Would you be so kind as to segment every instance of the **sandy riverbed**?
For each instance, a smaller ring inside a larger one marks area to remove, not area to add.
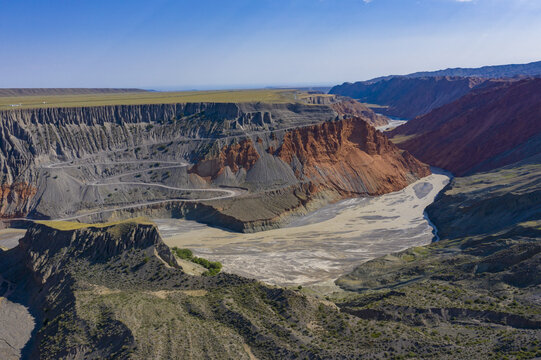
[[[398,192],[378,197],[346,200],[323,208],[309,215],[295,220],[289,227],[251,234],[239,234],[211,227],[191,221],[172,219],[152,219],[157,223],[163,238],[168,245],[192,249],[196,255],[223,262],[225,271],[261,280],[272,284],[287,285],[301,284],[305,285],[326,283],[349,271],[361,262],[406,248],[430,243],[433,237],[432,228],[424,217],[424,210],[447,183],[450,179],[447,174],[435,171],[436,173],[417,182]]]
[[[0,248],[6,249],[10,249],[17,246],[19,239],[23,237],[27,230],[19,229],[7,228],[9,229],[0,229]]]

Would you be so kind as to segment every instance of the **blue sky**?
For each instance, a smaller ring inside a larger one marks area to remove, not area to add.
[[[183,1],[163,0],[154,1],[132,0],[119,1],[85,0],[56,1],[0,0],[0,87],[132,87],[186,89],[228,88],[291,85],[337,84],[346,81],[363,80],[378,76],[452,67],[473,67],[492,64],[519,63],[541,60],[541,1],[535,0],[272,0]]]

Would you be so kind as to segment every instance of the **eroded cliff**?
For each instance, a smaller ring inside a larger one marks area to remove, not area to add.
[[[329,93],[350,97],[365,103],[380,105],[377,111],[383,114],[408,119],[428,113],[432,110],[449,103],[469,93],[475,88],[487,86],[491,86],[493,81],[479,78],[443,77],[421,77],[411,78],[398,76],[362,82],[346,83],[333,87]]]
[[[297,177],[303,181],[308,181],[319,187],[329,188],[338,192],[343,196],[366,195],[378,195],[402,189],[414,181],[431,173],[428,167],[407,154],[403,153],[387,139],[385,135],[376,130],[361,118],[354,118],[296,129],[286,133],[282,144],[276,153],[279,158],[291,165]]]
[[[25,109],[0,112],[3,121],[1,125],[0,168],[2,174],[3,194],[0,212],[1,217],[17,217],[29,214],[34,218],[73,219],[88,213],[87,221],[142,212],[160,207],[167,213],[194,217],[211,215],[216,223],[236,230],[249,231],[278,226],[288,214],[315,208],[331,201],[353,196],[376,195],[398,190],[429,173],[428,168],[413,159],[409,154],[400,152],[370,125],[382,118],[354,101],[325,95],[330,104],[282,103],[208,103]],[[248,208],[242,204],[260,204],[251,210],[232,213],[232,209]],[[12,184],[28,184],[26,188]]]
[[[390,134],[400,147],[407,150],[420,159],[432,165],[447,169],[458,175],[490,170],[526,159],[541,152],[541,78],[508,83],[504,82],[486,89],[479,89],[450,104],[446,105],[393,130]]]

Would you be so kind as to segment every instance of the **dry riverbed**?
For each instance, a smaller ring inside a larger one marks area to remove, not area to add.
[[[0,248],[5,249],[10,249],[16,247],[18,244],[19,239],[23,237],[27,230],[22,229],[18,229],[9,228],[5,229],[0,229]]]
[[[191,221],[174,219],[154,219],[167,245],[190,249],[197,255],[222,262],[225,271],[279,285],[299,285],[332,284],[332,280],[351,270],[360,263],[376,257],[408,248],[430,243],[433,238],[433,229],[424,216],[424,210],[449,181],[449,175],[432,169],[436,173],[413,184],[401,191],[379,197],[351,199],[327,206],[307,216],[295,219],[288,227],[251,234],[242,234],[211,227]]]

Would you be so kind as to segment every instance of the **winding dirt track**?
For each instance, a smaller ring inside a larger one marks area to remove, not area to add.
[[[155,167],[113,175],[109,177],[91,182],[85,183],[86,186],[94,187],[107,186],[136,186],[157,187],[169,190],[184,192],[196,192],[221,193],[222,195],[205,198],[192,199],[182,198],[182,197],[170,199],[149,201],[140,203],[103,209],[67,217],[56,219],[50,219],[57,221],[65,221],[76,220],[85,217],[110,212],[137,208],[168,203],[181,202],[191,202],[212,201],[230,198],[239,196],[245,193],[245,190],[238,188],[211,188],[207,189],[187,188],[182,188],[156,183],[125,181],[121,181],[111,182],[111,180],[146,172],[150,170],[161,170],[188,167],[189,163],[181,163],[168,161],[152,160],[136,160],[132,161],[112,162],[90,162],[86,163],[82,162],[77,163],[71,162],[56,163],[44,165],[40,168],[51,170],[88,166],[112,166],[128,164],[164,164],[168,166]],[[26,218],[13,218],[9,219],[1,219],[4,221],[12,221],[17,220],[34,221],[34,219]]]

